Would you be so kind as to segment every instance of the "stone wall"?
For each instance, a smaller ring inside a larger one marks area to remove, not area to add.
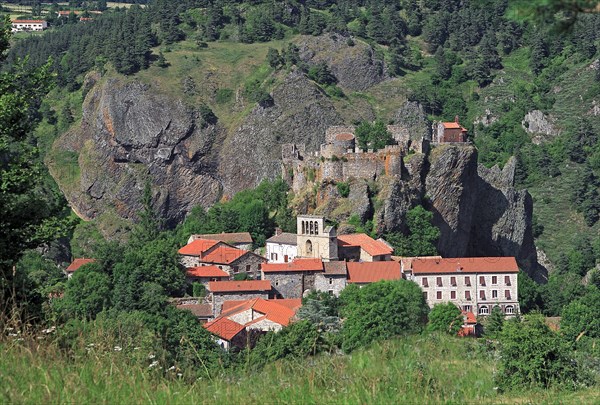
[[[316,291],[324,292],[328,292],[332,291],[333,295],[337,297],[346,286],[347,282],[347,279],[345,275],[329,275],[322,273],[318,273],[315,277],[315,282],[314,287]]]
[[[269,299],[269,292],[226,292],[221,293],[212,293],[213,309],[213,315],[216,317],[221,313],[223,302],[227,301],[236,300],[248,300],[252,299],[257,298]]]
[[[315,290],[315,272],[308,272],[304,271],[301,272],[264,273],[264,280],[270,280],[274,293],[280,295],[283,299],[294,298],[302,298],[305,290]]]
[[[259,280],[261,272],[260,271],[262,263],[267,262],[266,258],[253,254],[246,254],[231,263],[229,271],[231,275],[235,274],[245,272],[253,278]]]

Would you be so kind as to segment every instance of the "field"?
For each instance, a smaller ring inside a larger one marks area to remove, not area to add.
[[[600,401],[600,391],[587,389],[574,392],[529,390],[498,394],[493,377],[496,367],[496,358],[493,351],[488,350],[484,340],[461,339],[444,336],[430,335],[425,336],[412,336],[375,345],[369,349],[357,351],[351,355],[327,355],[301,360],[276,362],[259,372],[241,372],[188,382],[179,379],[174,371],[154,368],[148,372],[148,366],[131,365],[125,354],[112,352],[63,355],[52,347],[44,347],[35,341],[28,344],[0,343],[0,372],[3,382],[0,392],[0,403],[213,403],[221,404],[242,403],[246,404],[271,403],[533,403],[591,403]]]

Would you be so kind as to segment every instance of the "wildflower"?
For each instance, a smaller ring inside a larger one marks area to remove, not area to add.
[[[172,366],[167,370],[170,371],[174,371],[176,368],[174,365]]]
[[[156,356],[153,354],[149,354],[148,357],[148,359],[154,359]]]
[[[118,346],[114,346],[114,351],[118,352],[122,351],[122,347]]]
[[[157,366],[160,363],[156,360],[154,361],[150,364],[148,368],[151,369]]]

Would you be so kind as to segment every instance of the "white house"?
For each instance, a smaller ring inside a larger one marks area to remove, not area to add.
[[[293,261],[297,255],[297,234],[283,232],[279,229],[276,229],[276,234],[266,241],[266,252],[267,260],[271,263],[285,263]]]
[[[12,32],[29,31],[42,31],[48,27],[46,20],[12,20]]]

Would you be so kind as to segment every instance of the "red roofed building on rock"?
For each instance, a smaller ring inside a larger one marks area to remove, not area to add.
[[[454,122],[440,122],[434,123],[433,128],[433,139],[432,139],[434,143],[462,143],[467,142],[467,130],[459,124],[458,116],[456,116]]]
[[[494,306],[499,306],[504,314],[511,316],[519,313],[517,278],[519,270],[514,257],[447,258],[429,257],[431,258],[413,258],[409,261],[402,262],[402,272],[404,277],[415,282],[423,289],[423,293],[430,307],[439,303],[452,302],[465,312],[472,312],[479,315],[486,315],[490,314]]]

